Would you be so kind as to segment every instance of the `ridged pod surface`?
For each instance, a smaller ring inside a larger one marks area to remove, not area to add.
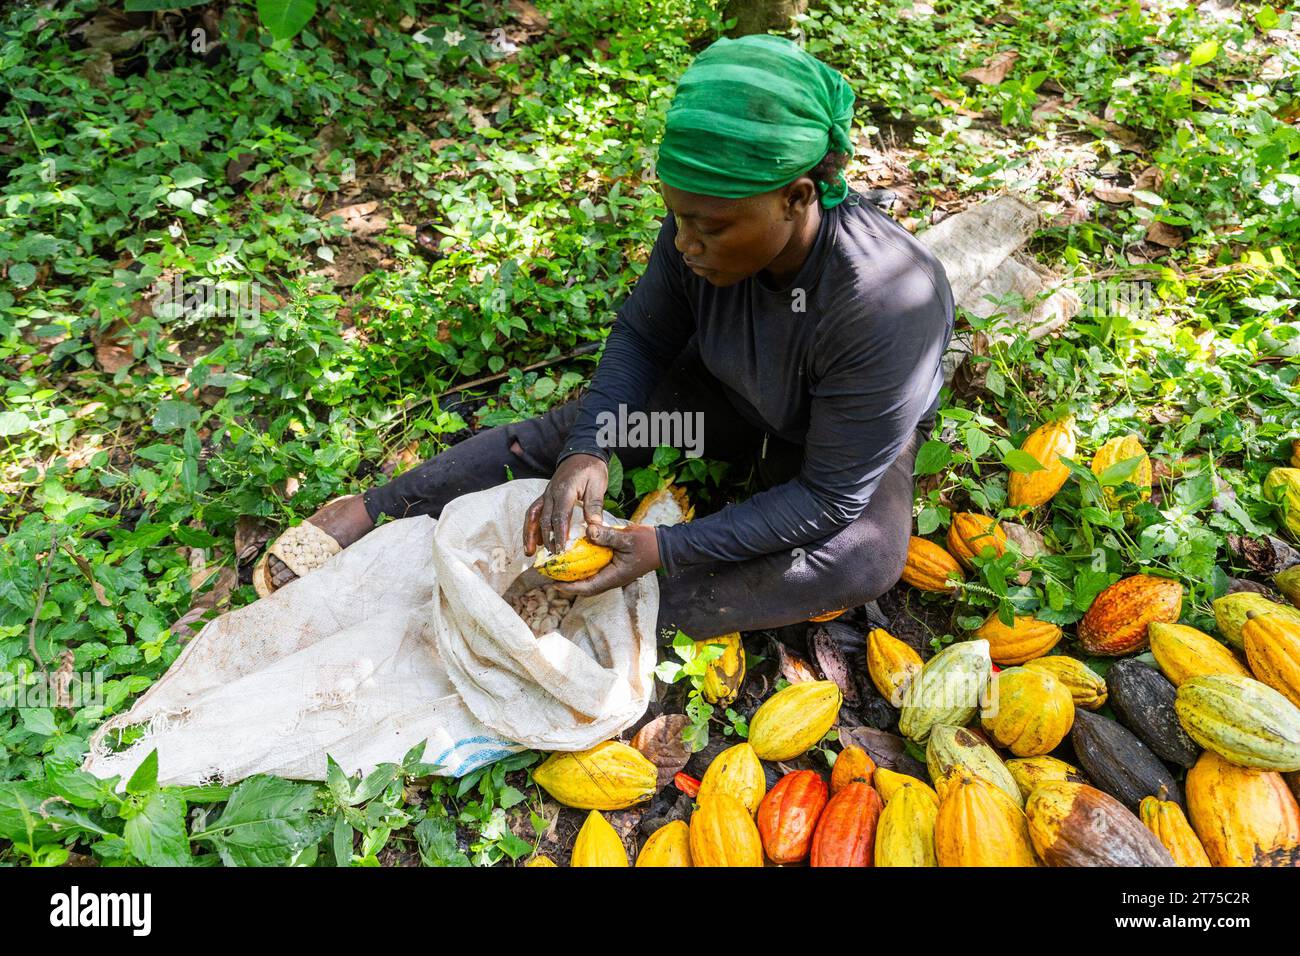
[[[758,708],[750,722],[749,742],[760,759],[772,761],[789,760],[801,755],[818,743],[833,726],[838,715],[843,695],[833,681],[812,681],[791,685],[774,694]]]
[[[710,799],[700,804],[692,815],[689,827],[689,848],[693,867],[763,867],[763,850],[760,836],[753,818],[746,807],[729,794],[718,792]]]
[[[606,741],[589,750],[569,753],[552,753],[533,773],[533,780],[562,805],[580,809],[611,810],[624,809],[649,799],[657,790],[657,768],[636,749],[617,741]]]
[[[1300,609],[1270,601],[1263,595],[1249,591],[1240,591],[1215,599],[1212,605],[1217,628],[1229,645],[1238,649],[1244,649],[1243,628],[1250,612],[1281,617],[1300,624]]]
[[[1236,866],[1291,867],[1300,866],[1300,807],[1279,773],[1240,768],[1207,750],[1187,776],[1188,817],[1212,864],[1218,867]]]
[[[724,792],[740,801],[752,815],[756,813],[766,791],[766,780],[763,768],[751,744],[745,741],[727,749],[718,754],[709,765],[702,779],[696,801],[703,803],[719,792]]]
[[[994,675],[988,705],[982,710],[981,723],[999,746],[1007,748],[1019,758],[1044,755],[1055,749],[1069,732],[1073,724],[1075,707],[1069,690],[1052,675],[1041,670],[1012,667]]]
[[[1280,520],[1293,537],[1300,539],[1300,467],[1278,467],[1270,470],[1263,483],[1262,489],[1265,498],[1277,506]]]
[[[1015,781],[1023,799],[1027,798],[1038,785],[1048,781],[1087,783],[1086,779],[1079,769],[1059,759],[1046,755],[1008,760],[1005,765]]]
[[[873,777],[873,783],[875,788],[887,805],[896,793],[904,787],[910,786],[919,788],[929,793],[938,804],[938,795],[930,785],[916,777],[896,772],[884,767],[877,767]]]
[[[1255,677],[1283,695],[1293,704],[1300,707],[1300,624],[1275,616],[1259,616],[1251,614],[1243,628],[1243,637],[1247,659]]]
[[[1147,627],[1154,622],[1176,622],[1181,614],[1183,591],[1180,582],[1139,573],[1119,581],[1099,593],[1077,628],[1081,644],[1088,653],[1100,656],[1121,656],[1145,650],[1148,645]]]
[[[1008,505],[1020,508],[1032,508],[1045,504],[1055,496],[1068,479],[1070,470],[1061,458],[1074,459],[1076,452],[1076,432],[1075,419],[1071,416],[1039,426],[1029,434],[1020,449],[1030,455],[1043,467],[1039,470],[1026,473],[1011,471],[1008,481]]]
[[[864,749],[856,746],[847,746],[838,754],[832,770],[830,791],[833,795],[853,781],[871,784],[876,767],[874,762]]]
[[[991,675],[991,664],[987,641],[977,639],[950,645],[933,656],[906,688],[899,718],[899,729],[901,734],[917,743],[924,743],[935,725],[961,726],[969,722],[978,711],[980,699]]]
[[[905,785],[886,803],[878,821],[874,850],[874,862],[877,867],[937,867],[934,833],[939,804],[933,793],[914,786]]]
[[[901,578],[904,583],[922,590],[939,593],[951,591],[965,581],[965,574],[960,563],[942,547],[918,536],[912,536],[909,540],[908,552]]]
[[[1043,670],[1051,674],[1069,689],[1075,707],[1094,711],[1106,704],[1108,691],[1104,678],[1079,659],[1065,655],[1052,655],[1026,661],[1022,666],[1034,670]]]
[[[1274,582],[1279,590],[1292,605],[1300,606],[1300,564],[1282,571],[1275,575]]]
[[[618,834],[599,812],[592,809],[575,839],[570,862],[570,867],[629,867],[626,851]]]
[[[720,645],[723,649],[720,656],[707,663],[701,686],[701,696],[711,704],[726,705],[734,702],[744,682],[746,671],[746,659],[742,639],[739,631],[728,634],[695,642],[697,649],[702,650],[711,645]]]
[[[947,535],[948,552],[967,570],[974,570],[972,557],[983,553],[987,547],[994,556],[1001,556],[1006,551],[1006,535],[993,518],[977,513],[958,513],[953,516]]]
[[[815,867],[867,867],[873,865],[876,828],[883,804],[878,794],[867,784],[854,782],[830,798],[817,824],[810,852],[810,866]]]
[[[1205,850],[1180,807],[1171,801],[1162,801],[1152,795],[1143,799],[1139,807],[1139,818],[1169,852],[1179,867],[1208,867],[1212,865]]]
[[[1000,665],[1017,665],[1045,655],[1060,641],[1063,633],[1059,626],[1039,620],[1032,616],[1014,615],[1014,624],[1010,627],[1003,623],[995,610],[975,632],[974,636],[988,641],[991,661]]]
[[[1078,763],[1094,786],[1115,797],[1135,812],[1142,798],[1150,795],[1161,796],[1181,802],[1181,791],[1167,767],[1131,732],[1112,719],[1078,710],[1070,738]]]
[[[1019,805],[1024,802],[1016,781],[995,750],[974,733],[964,728],[940,725],[932,731],[926,750],[927,768],[941,800],[954,775],[969,775],[984,779],[1004,792]]]
[[[539,549],[534,560],[534,566],[546,577],[561,581],[573,581],[590,577],[609,564],[613,556],[613,552],[611,548],[595,544],[583,537],[571,543],[562,553],[551,555],[545,548]]]
[[[911,646],[894,637],[882,628],[874,628],[868,633],[866,657],[868,672],[873,684],[885,700],[897,707],[901,706],[903,693],[907,685],[922,668],[923,664],[921,657]]]
[[[689,844],[689,826],[684,820],[675,820],[659,828],[646,842],[637,857],[635,866],[654,868],[677,867],[688,867],[692,866]]]
[[[1223,675],[1208,675],[1190,679],[1178,688],[1175,708],[1179,719],[1189,735],[1201,746],[1238,765],[1254,769],[1281,771],[1300,771],[1300,710],[1277,691],[1254,679]]]
[[[1157,622],[1150,625],[1148,629],[1151,651],[1162,673],[1176,686],[1195,676],[1220,673],[1249,676],[1249,672],[1230,649],[1211,636],[1189,626],[1178,624]]]
[[[757,817],[757,825],[767,857],[775,864],[788,864],[800,862],[808,856],[817,823],[828,801],[827,784],[812,770],[802,770],[789,773],[782,777],[761,802]]]
[[[1120,723],[1133,732],[1161,759],[1189,768],[1194,764],[1201,750],[1184,730],[1175,711],[1176,687],[1158,671],[1135,659],[1116,661],[1107,674],[1110,704]]]
[[[1115,465],[1137,459],[1136,467],[1126,481],[1138,487],[1141,500],[1150,500],[1153,483],[1153,471],[1150,459],[1137,435],[1131,434],[1110,439],[1099,448],[1091,462],[1091,469],[1099,478]],[[1103,487],[1103,496],[1107,505],[1113,509],[1118,504],[1115,487]]]
[[[1049,867],[1104,867],[1171,866],[1175,863],[1169,852],[1145,826],[1117,800],[1100,790],[1083,784],[1067,782],[1047,782],[1035,789],[1025,804],[1029,831],[1037,856]]]
[[[993,784],[968,774],[958,774],[941,798],[935,824],[936,859],[940,867],[1034,867],[1038,865],[1028,830],[1027,820],[1019,805]]]

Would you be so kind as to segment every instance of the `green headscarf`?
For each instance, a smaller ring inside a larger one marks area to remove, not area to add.
[[[698,55],[681,77],[670,105],[656,167],[661,182],[691,193],[730,198],[753,196],[786,185],[816,166],[828,150],[853,154],[850,132],[854,99],[850,86],[839,73],[785,38],[772,35],[755,35],[734,39],[719,39]],[[831,208],[847,196],[847,182],[841,173],[833,183],[818,182],[822,207]]]

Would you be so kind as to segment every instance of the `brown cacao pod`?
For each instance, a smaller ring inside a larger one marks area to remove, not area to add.
[[[1206,751],[1187,775],[1188,817],[1212,864],[1217,867],[1234,866],[1288,867],[1300,866],[1300,808],[1278,772],[1247,769],[1230,763],[1214,753]]]
[[[1107,687],[1103,677],[1076,658],[1065,655],[1052,655],[1026,661],[1023,666],[1032,670],[1045,670],[1068,688],[1076,707],[1094,711],[1105,705],[1107,698]]]
[[[1274,615],[1296,622],[1300,622],[1300,609],[1278,604],[1269,600],[1263,595],[1249,591],[1240,591],[1215,599],[1212,605],[1217,628],[1228,644],[1237,649],[1244,648],[1243,629],[1250,611],[1255,611],[1263,615]]]
[[[788,864],[800,862],[808,856],[817,823],[827,803],[828,795],[826,784],[819,775],[809,769],[785,774],[762,800],[757,817],[757,826],[768,858],[776,864]]]
[[[645,843],[636,859],[635,867],[691,867],[691,862],[689,843],[689,826],[684,820],[675,820],[656,830]]]
[[[1073,723],[1075,710],[1069,690],[1052,675],[1040,670],[1012,667],[994,675],[991,695],[981,714],[981,724],[997,743],[1019,757],[1041,756],[1054,750],[1067,735]]]
[[[1153,622],[1148,629],[1151,651],[1162,672],[1177,687],[1191,677],[1217,673],[1223,673],[1250,676],[1231,649],[1209,635],[1189,626],[1171,623]]]
[[[689,848],[693,867],[763,867],[763,849],[758,829],[748,809],[739,801],[726,792],[717,792],[708,800],[700,804],[691,817],[689,828]]]
[[[1195,764],[1201,750],[1183,728],[1175,711],[1176,688],[1159,672],[1136,660],[1130,659],[1116,662],[1109,670],[1106,677],[1111,707],[1120,723],[1133,732],[1151,751],[1164,760],[1189,768]]]
[[[1088,782],[1081,771],[1066,762],[1050,756],[1040,756],[1014,759],[1006,761],[1006,766],[1016,783],[1023,798],[1027,799],[1031,792],[1040,784],[1049,781]]]
[[[1012,471],[1008,481],[1008,505],[1019,508],[1031,508],[1040,506],[1051,500],[1066,482],[1070,474],[1069,467],[1061,458],[1074,459],[1076,452],[1076,432],[1075,419],[1071,416],[1060,420],[1046,423],[1030,433],[1020,448],[1032,457],[1042,466],[1040,470],[1027,473]]]
[[[1003,623],[995,610],[973,634],[977,637],[988,641],[990,657],[994,663],[1004,666],[1021,664],[1033,659],[1043,657],[1060,641],[1063,633],[1059,626],[1038,620],[1032,616],[1014,615],[1014,625],[1009,627]]]
[[[1177,865],[1183,867],[1207,867],[1211,865],[1205,850],[1179,806],[1171,801],[1162,801],[1154,796],[1144,797],[1139,808],[1139,816],[1142,822],[1167,849]]]
[[[857,782],[871,783],[876,768],[873,760],[861,747],[847,746],[837,756],[832,772],[830,791],[834,795],[850,783]]]
[[[887,801],[878,821],[874,850],[874,862],[877,867],[932,867],[937,865],[935,853],[934,829],[938,811],[938,803],[931,792],[912,786],[903,786],[891,801]]]
[[[1175,864],[1169,852],[1140,821],[1113,797],[1091,786],[1068,782],[1047,782],[1036,788],[1027,801],[1026,808],[1030,836],[1038,856],[1046,865],[1054,867],[1098,867],[1171,866]]]
[[[1300,624],[1272,615],[1259,616],[1256,612],[1250,612],[1242,631],[1247,659],[1256,678],[1282,694],[1293,704],[1300,708]]]
[[[1136,736],[1115,721],[1084,711],[1077,711],[1071,739],[1078,762],[1094,786],[1110,794],[1135,811],[1143,797],[1151,795],[1182,802],[1181,790],[1166,767]]]
[[[1154,621],[1176,622],[1181,614],[1183,590],[1178,581],[1142,574],[1138,574],[1115,583],[1099,594],[1078,626],[1078,634],[1081,644],[1088,653],[1100,656],[1121,656],[1145,650],[1148,644],[1147,626]]]
[[[965,579],[965,574],[959,562],[943,548],[921,537],[912,536],[909,541],[908,552],[901,579],[912,587],[931,592],[948,592],[958,588]]]
[[[591,810],[575,840],[570,861],[570,867],[628,867],[628,862],[626,851],[619,835],[597,810]]]
[[[877,767],[873,777],[874,787],[881,796],[886,805],[902,787],[916,787],[930,794],[937,806],[938,800],[937,792],[920,778],[896,772],[884,767]]]
[[[958,772],[941,798],[935,824],[936,859],[940,867],[994,866],[1001,867],[1033,867],[1038,865],[1033,849],[1025,816],[1019,805],[997,787],[968,773]]]
[[[923,663],[918,653],[910,646],[894,637],[883,629],[875,628],[868,633],[866,657],[869,675],[873,684],[885,700],[895,707],[901,707],[904,692],[911,679],[922,669]]]
[[[810,865],[814,867],[865,867],[873,865],[875,830],[883,805],[879,795],[867,784],[854,782],[835,794],[826,805],[818,822],[811,847]]]
[[[986,554],[1001,556],[1006,551],[1006,535],[994,519],[978,513],[958,513],[953,515],[947,535],[948,552],[968,570],[974,570],[972,559],[975,555]]]
[[[763,768],[752,746],[746,741],[724,750],[713,759],[702,778],[696,801],[702,803],[720,791],[727,793],[741,802],[752,814],[756,813],[766,791],[766,780]]]

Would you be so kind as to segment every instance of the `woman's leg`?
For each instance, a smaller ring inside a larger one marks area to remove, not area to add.
[[[919,432],[890,467],[864,513],[849,526],[820,542],[743,562],[712,562],[683,569],[676,575],[660,577],[659,633],[661,640],[669,640],[678,628],[697,640],[732,632],[778,627],[801,622],[815,615],[867,603],[879,597],[899,580],[905,562],[911,529],[914,492],[913,470],[916,452],[925,437]]]

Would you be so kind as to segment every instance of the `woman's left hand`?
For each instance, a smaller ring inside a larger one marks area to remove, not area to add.
[[[604,525],[589,523],[585,535],[592,543],[613,549],[614,553],[611,562],[591,577],[571,582],[556,582],[555,587],[558,592],[569,597],[589,596],[626,585],[661,566],[656,530],[653,526],[629,525],[623,528],[612,528]]]

